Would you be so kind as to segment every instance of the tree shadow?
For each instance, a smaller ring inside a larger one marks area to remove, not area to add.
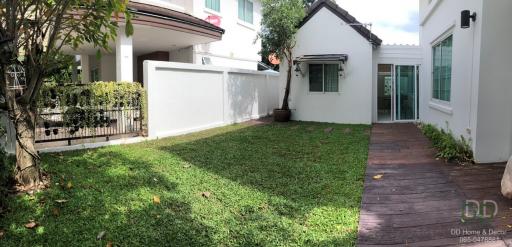
[[[285,124],[274,123],[260,126],[253,126],[226,133],[190,140],[172,145],[161,145],[158,149],[179,157],[194,166],[268,195],[266,205],[249,205],[239,210],[241,214],[261,211],[261,207],[266,207],[275,214],[305,226],[322,228],[324,224],[328,225],[333,222],[322,222],[331,216],[334,221],[347,223],[346,216],[357,219],[361,199],[368,144],[368,127],[359,125],[340,125],[296,122]],[[325,229],[325,233],[332,231],[340,238],[329,241],[348,243],[356,236],[357,230],[340,234],[343,230]],[[326,128],[333,128],[332,132],[325,132]]]
[[[192,208],[190,204],[176,197],[177,184],[172,182],[155,169],[152,165],[135,158],[102,149],[92,151],[81,151],[68,153],[64,156],[56,154],[44,155],[43,160],[52,179],[52,188],[35,195],[12,196],[9,200],[9,210],[0,224],[0,228],[6,231],[1,246],[104,246],[111,240],[115,246],[157,246],[168,245],[191,246],[207,246],[214,242],[212,239],[213,229],[203,224],[192,216]],[[23,226],[30,220],[35,220],[39,226],[34,229],[27,229]],[[100,240],[95,239],[102,230],[106,232],[105,236]],[[160,203],[154,203],[154,196],[158,196]]]
[[[228,114],[229,118],[236,122],[251,118],[254,115],[258,114],[258,109],[256,109],[256,113],[254,113],[255,104],[260,102],[258,95],[259,93],[259,89],[255,83],[256,82],[247,81],[247,79],[240,75],[236,74],[230,74],[229,79],[227,85],[229,104],[229,112]]]
[[[227,116],[231,121],[238,122],[244,121],[248,119],[253,119],[260,116],[266,116],[273,109],[274,105],[277,101],[277,92],[272,91],[269,85],[270,80],[269,79],[270,75],[260,74],[248,74],[241,72],[229,72],[229,78],[226,85],[227,89],[228,107]]]
[[[12,209],[0,223],[0,229],[6,230],[1,246],[53,246],[57,245],[76,246],[105,246],[108,240],[119,246],[260,246],[287,245],[310,246],[350,245],[355,243],[357,221],[367,149],[367,127],[304,123],[290,123],[253,126],[238,125],[185,136],[132,145],[111,147],[85,151],[43,155],[43,162],[52,177],[52,188],[38,195],[10,198],[8,207]],[[25,229],[23,225],[32,219],[41,224],[34,230]],[[102,231],[107,231],[103,240],[97,241],[95,236]],[[210,199],[200,195],[201,191],[212,192]],[[153,196],[159,196],[160,204],[153,203]],[[323,131],[328,127],[334,128],[329,134]],[[344,133],[344,128],[351,128],[351,133]],[[62,204],[55,201],[61,199],[68,200]],[[56,207],[59,211],[57,216],[53,211]]]

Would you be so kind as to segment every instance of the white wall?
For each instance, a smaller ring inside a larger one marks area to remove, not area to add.
[[[194,63],[193,46],[190,46],[190,47],[174,50],[170,51],[169,58],[171,62],[190,63]]]
[[[378,103],[377,99],[378,81],[377,82],[378,76],[378,64],[410,65],[420,65],[420,74],[422,71],[422,50],[419,46],[409,45],[383,45],[378,48],[374,50],[373,57],[373,81],[372,100],[373,98],[372,122],[378,122]],[[420,91],[419,94],[423,94]]]
[[[220,12],[216,12],[205,8],[205,1],[200,1],[194,0],[194,6],[193,15],[203,20],[210,15],[216,15],[221,17],[221,26],[225,31],[221,41],[213,42],[208,44],[196,45],[194,48],[196,56],[196,63],[201,63],[201,57],[206,56],[211,57],[212,64],[218,66],[230,67],[253,70],[257,70],[257,62],[262,60],[258,53],[261,49],[261,40],[254,42],[260,29],[261,17],[261,0],[253,0],[254,17],[253,24],[246,23],[238,19],[238,0],[221,0]]]
[[[339,78],[339,93],[309,93],[309,85],[308,64],[301,65],[305,76],[297,76],[293,71],[290,98],[290,105],[293,120],[344,123],[357,123],[370,124],[372,120],[372,60],[373,54],[372,47],[368,41],[329,10],[324,7],[299,30],[296,36],[297,45],[294,50],[294,56],[322,54],[348,54],[348,60],[345,66],[345,76]],[[281,73],[280,80],[281,84],[280,93],[282,99],[286,81],[286,71],[287,67],[284,62],[281,67]]]
[[[112,81],[116,81],[116,59],[115,55],[108,55],[104,54],[106,55],[102,55],[100,62],[100,80],[105,82]]]
[[[442,128],[449,128],[456,137],[462,135],[472,140],[472,147],[475,148],[475,135],[478,98],[478,84],[480,61],[480,53],[482,26],[482,0],[467,0],[463,1],[441,0],[434,0],[429,6],[426,0],[421,0],[420,5],[421,26],[420,31],[420,44],[423,50],[423,67],[420,77],[420,117],[422,121],[434,124]],[[441,38],[451,33],[453,34],[451,102],[442,102],[432,99],[432,46]],[[466,9],[477,12],[478,18],[476,22],[472,24],[470,29],[460,29],[460,19],[461,11]]]
[[[482,24],[481,40],[480,71],[478,90],[478,112],[475,145],[475,155],[478,161],[484,163],[488,162],[507,161],[512,152],[512,49],[510,45],[512,38],[512,20],[510,13],[512,10],[512,1],[504,0],[484,0],[482,13],[477,18]]]
[[[221,26],[225,31],[222,40],[205,44],[195,45],[192,50],[187,48],[180,50],[175,50],[171,51],[171,61],[176,62],[183,62],[201,64],[203,57],[210,57],[213,65],[218,66],[238,68],[242,69],[257,70],[257,62],[261,61],[261,56],[258,54],[261,49],[261,40],[256,40],[257,34],[261,27],[261,0],[253,0],[253,24],[246,23],[238,18],[238,0],[220,0],[220,13],[206,8],[204,0],[133,0],[136,2],[144,3],[187,13],[204,20],[211,15],[215,15],[221,17]]]
[[[148,95],[148,130],[150,138],[163,137],[181,134],[261,117],[270,114],[278,104],[278,73],[272,72],[261,72],[220,67],[168,62],[144,61],[144,75],[145,85]]]
[[[137,2],[138,2],[152,5],[170,9],[182,12],[188,12],[188,9],[191,7],[189,3],[193,0],[132,0],[130,1]]]

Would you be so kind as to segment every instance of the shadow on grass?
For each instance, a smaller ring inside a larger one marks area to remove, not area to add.
[[[232,126],[184,136],[139,144],[60,154],[45,155],[43,161],[52,177],[52,188],[38,195],[17,197],[8,200],[10,211],[0,223],[0,228],[7,232],[0,242],[2,246],[96,246],[104,246],[108,240],[119,246],[293,246],[349,246],[355,244],[368,141],[367,126],[301,123],[248,126]],[[23,225],[33,218],[42,226],[33,230],[25,229]],[[96,235],[102,231],[108,232],[102,241],[96,241]],[[153,204],[153,196],[159,196],[161,204]],[[212,193],[208,199],[200,194],[205,191]],[[59,199],[69,200],[63,204],[56,203]],[[323,130],[332,126],[333,130],[327,133]]]
[[[0,246],[105,246],[108,241],[112,241],[115,246],[152,246],[173,245],[177,243],[181,246],[205,246],[212,242],[211,234],[214,230],[194,219],[191,215],[192,209],[189,203],[178,200],[174,196],[177,185],[153,170],[151,164],[139,162],[140,160],[104,150],[68,153],[64,156],[56,155],[45,155],[44,160],[52,177],[52,188],[42,193],[32,196],[12,196],[9,205],[10,210],[0,224],[6,232],[4,238],[0,240]],[[23,225],[33,219],[40,225],[34,229],[26,229]],[[102,240],[97,240],[96,236],[102,231],[107,232]],[[155,195],[161,199],[159,205],[153,202]],[[61,204],[56,200],[68,200]]]
[[[335,243],[351,243],[356,236],[358,215],[362,192],[369,137],[368,126],[354,125],[341,125],[295,122],[297,123],[280,124],[276,123],[267,125],[247,127],[236,131],[191,140],[173,145],[161,145],[158,149],[179,157],[194,166],[268,195],[267,205],[248,205],[240,209],[240,214],[257,215],[264,207],[281,217],[288,218],[307,229],[315,228],[320,235],[331,233],[340,238],[317,242],[310,239],[305,240],[305,244],[328,245]]]
[[[275,124],[249,127],[236,131],[171,145],[161,145],[159,149],[179,157],[193,165],[242,184],[273,195],[282,197],[291,202],[298,203],[297,207],[307,208],[323,206],[359,206],[360,200],[360,195],[349,189],[355,188],[361,192],[363,183],[368,141],[367,127],[357,125],[334,128],[331,133],[325,133],[323,129],[334,125],[326,124],[291,123],[293,124]],[[351,133],[343,133],[345,127],[351,129]]]

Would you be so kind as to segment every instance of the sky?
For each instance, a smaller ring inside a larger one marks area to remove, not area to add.
[[[336,0],[339,6],[347,11],[361,23],[372,23],[372,31],[383,40],[383,44],[410,44],[419,45],[419,0]]]

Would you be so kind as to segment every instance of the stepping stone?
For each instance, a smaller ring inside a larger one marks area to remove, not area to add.
[[[331,128],[327,128],[323,131],[326,133],[331,133],[334,129],[330,127]]]

